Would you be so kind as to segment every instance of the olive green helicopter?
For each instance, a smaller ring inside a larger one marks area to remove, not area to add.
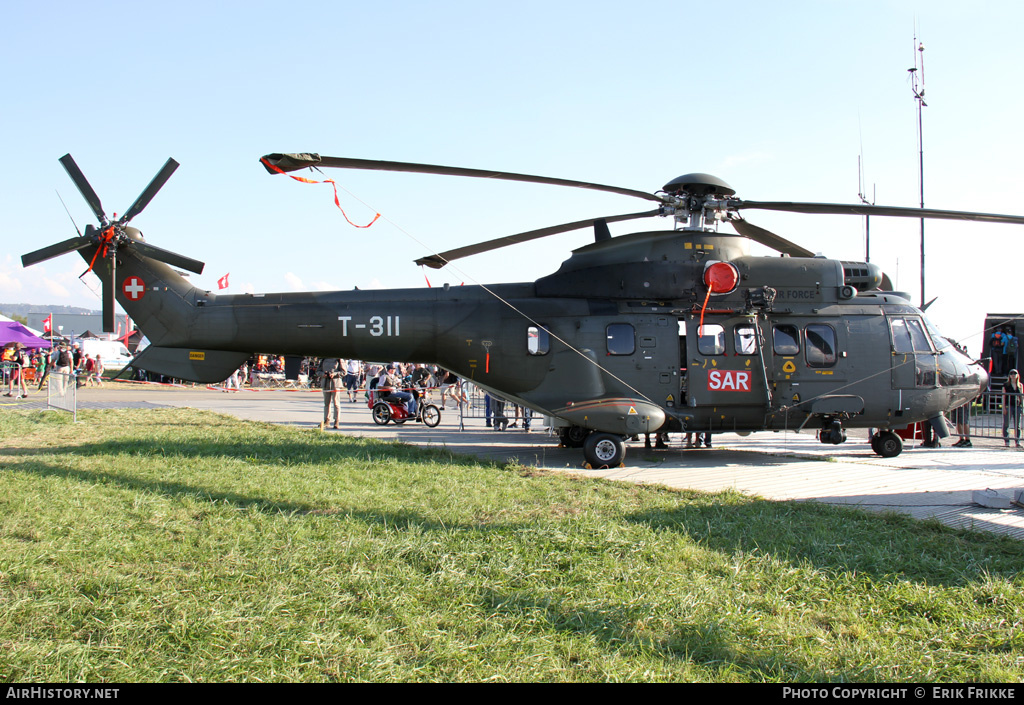
[[[815,429],[822,443],[842,444],[848,428],[873,428],[872,450],[887,458],[902,452],[898,429],[936,418],[976,397],[989,383],[983,366],[955,349],[875,264],[827,259],[747,221],[740,213],[751,210],[947,219],[1024,224],[1021,216],[874,205],[744,201],[722,179],[696,172],[673,179],[655,193],[593,183],[513,173],[410,163],[276,153],[260,159],[270,174],[286,173],[310,167],[416,172],[558,185],[631,196],[654,203],[653,209],[550,226],[423,257],[415,262],[437,269],[460,258],[576,229],[593,228],[594,241],[573,251],[556,271],[533,282],[451,287],[224,295],[196,287],[173,268],[202,273],[204,263],[148,244],[129,222],[143,210],[179,165],[171,158],[118,221],[108,220],[97,195],[69,154],[59,159],[99,221],[77,236],[23,256],[24,267],[77,250],[103,283],[104,330],[113,329],[115,300],[152,342],[131,366],[195,382],[220,382],[255,352],[438,364],[494,395],[549,417],[563,445],[581,448],[590,467],[618,466],[624,461],[627,437],[661,431],[750,433],[754,431]],[[673,218],[675,228],[611,236],[607,224],[654,217]],[[750,241],[775,249],[782,257],[750,255]]]

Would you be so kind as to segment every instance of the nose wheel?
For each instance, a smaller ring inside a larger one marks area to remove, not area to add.
[[[902,438],[893,431],[886,430],[876,433],[871,440],[871,447],[874,452],[882,457],[888,458],[897,456],[902,452],[903,446]]]

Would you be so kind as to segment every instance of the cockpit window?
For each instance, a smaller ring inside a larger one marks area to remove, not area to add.
[[[931,345],[920,320],[916,318],[891,318],[890,322],[892,331],[894,350],[899,353],[926,352],[932,352]]]
[[[940,351],[953,346],[949,339],[943,336],[935,324],[926,318],[925,317],[924,323],[936,350]]]

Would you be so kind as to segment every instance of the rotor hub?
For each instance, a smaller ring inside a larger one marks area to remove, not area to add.
[[[735,195],[736,191],[724,181],[712,175],[704,173],[692,173],[679,176],[665,184],[663,191],[670,194],[677,195],[685,193],[696,196],[713,196],[726,197]]]

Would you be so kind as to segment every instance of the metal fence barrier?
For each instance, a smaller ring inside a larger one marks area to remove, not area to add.
[[[1022,428],[1022,408],[1024,408],[1024,395],[1017,393],[1009,394],[998,391],[990,391],[979,396],[966,408],[971,438],[1004,439],[1007,443],[1020,441]],[[965,406],[948,413],[948,419],[953,426],[963,423]]]
[[[72,373],[66,373],[51,371],[48,380],[47,403],[49,408],[56,408],[70,412],[73,417],[73,421],[77,423],[77,376]]]

